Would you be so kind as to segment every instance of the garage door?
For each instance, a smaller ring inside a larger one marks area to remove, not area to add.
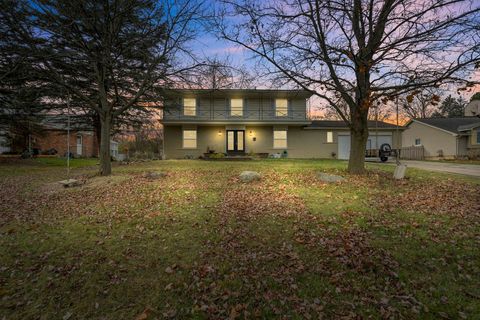
[[[349,159],[350,147],[350,136],[348,135],[339,135],[338,138],[338,159],[342,159],[344,160]]]
[[[348,160],[350,152],[350,135],[338,135],[338,159]],[[378,135],[378,145],[376,139],[377,135],[369,135],[367,143],[366,148],[370,148],[374,149],[378,148],[384,143],[388,143],[392,147],[392,136],[382,135]]]

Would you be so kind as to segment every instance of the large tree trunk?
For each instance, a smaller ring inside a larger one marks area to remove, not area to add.
[[[349,161],[348,165],[348,169],[349,173],[354,174],[365,174],[365,155],[366,143],[368,139],[368,109],[366,112],[364,108],[356,108],[354,112],[351,113],[352,119],[352,126],[350,131],[351,135],[351,144]]]
[[[110,144],[110,140],[111,116],[107,116],[101,117],[101,124],[100,147],[100,175],[106,176],[111,174],[111,165]]]
[[[351,144],[349,161],[348,165],[348,169],[349,173],[354,174],[361,174],[365,173],[365,152],[366,144],[368,137],[368,129],[362,130],[364,129],[351,129]]]
[[[351,144],[348,168],[349,173],[354,174],[365,174],[365,154],[366,144],[368,137],[368,112],[371,105],[370,80],[369,66],[370,60],[367,53],[363,50],[361,62],[356,66],[357,89],[355,93],[355,105],[350,106],[351,134]]]

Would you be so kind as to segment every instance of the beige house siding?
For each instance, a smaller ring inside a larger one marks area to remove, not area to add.
[[[181,120],[191,121],[200,120],[204,121],[208,120],[255,121],[270,120],[281,121],[285,119],[294,120],[305,121],[307,116],[306,103],[306,99],[300,98],[285,97],[289,102],[289,111],[287,117],[276,117],[274,103],[275,98],[282,98],[282,95],[275,97],[268,95],[257,97],[250,96],[247,94],[232,94],[227,97],[209,97],[208,95],[196,96],[193,94],[185,94],[184,98],[196,98],[197,102],[196,112],[195,116],[183,116],[182,98],[168,99],[165,101],[166,109],[164,116],[164,121]],[[230,98],[241,98],[244,100],[243,111],[243,117],[230,116]]]
[[[295,158],[334,158],[332,152],[337,156],[338,152],[338,134],[348,134],[348,129],[305,129],[301,126],[273,125],[238,125],[220,125],[216,126],[194,125],[169,125],[165,126],[165,154],[167,158],[184,158],[188,156],[196,158],[207,152],[207,147],[221,153],[226,153],[226,128],[245,129],[245,153],[282,153],[284,149],[273,149],[273,132],[274,128],[280,129],[287,128],[287,147],[288,157]],[[182,149],[182,128],[197,128],[197,148],[193,149]],[[392,135],[393,147],[396,148],[399,140],[394,130],[383,130],[378,133],[380,135]],[[327,131],[333,132],[333,143],[327,143]],[[374,136],[376,132],[370,132],[370,135]]]
[[[477,132],[479,132],[480,131],[480,127],[478,128],[472,129],[471,132],[470,136],[468,138],[468,148],[480,148],[480,143],[477,143]]]
[[[207,148],[215,150],[215,152],[226,153],[226,128],[245,129],[245,153],[279,153],[285,149],[273,149],[273,127],[284,128],[288,127],[284,125],[274,126],[252,126],[238,125],[206,126],[198,125],[194,126],[188,125],[180,126],[167,125],[164,130],[165,140],[165,154],[167,158],[183,158],[190,156],[196,158],[207,152]],[[193,128],[197,127],[197,148],[193,149],[185,149],[182,147],[183,143],[183,128]],[[290,138],[290,131],[287,134],[287,150],[291,149]]]
[[[480,143],[477,143],[477,132],[480,131],[480,127],[474,129],[473,130],[472,128],[470,136],[466,137],[465,137],[467,141],[467,150],[466,155],[470,157],[471,158],[480,158]]]
[[[402,147],[407,147],[414,146],[417,138],[421,139],[421,144],[424,148],[426,158],[434,158],[439,156],[439,150],[442,150],[443,156],[447,158],[454,158],[457,154],[457,138],[453,133],[449,133],[440,129],[436,128],[420,123],[413,121],[402,134]]]
[[[458,136],[457,139],[458,139],[457,156],[463,157],[468,155],[469,136]]]

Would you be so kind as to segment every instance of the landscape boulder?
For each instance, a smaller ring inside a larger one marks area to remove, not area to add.
[[[154,180],[166,177],[167,175],[167,173],[163,172],[147,172],[143,174],[143,177],[150,180]]]
[[[247,182],[258,181],[261,179],[261,175],[257,172],[253,171],[243,171],[240,175],[239,177],[242,182]]]
[[[74,179],[66,179],[68,180],[63,180],[58,182],[66,188],[79,186],[83,183],[81,181]]]
[[[341,182],[345,180],[345,178],[341,176],[340,176],[321,172],[317,174],[318,179],[324,182],[331,183]]]

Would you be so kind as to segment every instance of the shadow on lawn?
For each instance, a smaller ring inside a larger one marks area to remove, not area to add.
[[[177,171],[166,163],[167,177],[152,181],[145,178],[138,168],[126,169],[109,183],[98,183],[29,198],[24,204],[28,192],[8,206],[9,212],[25,213],[6,220],[1,232],[1,257],[2,312],[9,318],[35,318],[40,314],[51,317],[71,314],[71,318],[133,318],[146,314],[148,318],[320,318],[417,318],[460,317],[474,315],[478,310],[478,259],[479,187],[445,180],[395,182],[383,171],[374,171],[363,177],[350,177],[342,183],[326,184],[315,179],[318,170],[339,173],[338,169],[311,166],[300,170],[294,167],[272,169],[259,163],[263,179],[258,183],[240,184],[236,177],[243,167],[197,166],[190,170],[184,162]],[[22,192],[24,186],[19,184],[10,188]],[[1,186],[8,186],[16,180],[12,178]],[[8,192],[1,189],[2,197],[8,197]],[[456,199],[448,203],[448,194]]]

